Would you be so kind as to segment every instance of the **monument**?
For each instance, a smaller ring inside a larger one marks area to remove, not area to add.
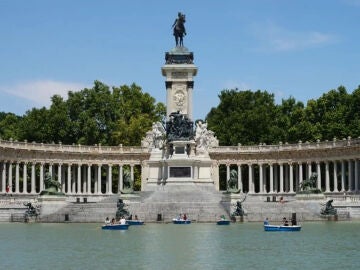
[[[169,51],[165,53],[165,64],[161,67],[162,74],[165,78],[167,115],[166,123],[153,123],[153,130],[148,132],[142,143],[142,147],[147,147],[151,149],[151,155],[147,165],[146,185],[145,190],[150,188],[155,185],[163,185],[171,183],[214,183],[211,173],[211,169],[212,163],[206,149],[212,146],[217,146],[218,142],[213,132],[207,130],[207,126],[205,122],[201,121],[197,122],[195,130],[193,119],[193,100],[194,78],[197,74],[197,68],[194,63],[194,54],[187,49],[184,45],[183,38],[186,33],[185,26],[185,14],[179,13],[173,25],[173,34],[175,37],[175,47]]]

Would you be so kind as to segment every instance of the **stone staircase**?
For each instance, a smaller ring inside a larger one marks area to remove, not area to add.
[[[162,186],[158,186],[158,190],[146,191],[143,196],[136,198],[129,198],[125,196],[122,197],[129,206],[129,211],[145,221],[150,222],[158,221],[165,222],[169,222],[180,214],[186,213],[189,219],[198,222],[213,222],[221,215],[230,216],[225,204],[222,201],[222,193],[215,191],[213,184],[201,184],[187,183],[185,184],[174,184]]]

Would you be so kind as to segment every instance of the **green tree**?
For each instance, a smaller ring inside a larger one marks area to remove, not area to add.
[[[7,140],[11,139],[9,138],[15,139],[19,139],[19,122],[21,121],[21,117],[11,113],[0,112],[0,138]]]
[[[221,145],[236,145],[240,143],[249,145],[261,143],[271,143],[274,139],[271,133],[272,128],[276,114],[276,107],[274,103],[274,95],[264,91],[259,91],[253,92],[249,90],[245,91],[229,90],[224,90],[219,94],[220,102],[217,108],[212,108],[206,118],[210,130],[213,130],[218,138]]]

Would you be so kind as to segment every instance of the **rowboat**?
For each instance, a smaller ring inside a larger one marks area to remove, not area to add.
[[[264,225],[264,231],[299,231],[301,230],[301,226],[299,225],[290,226],[276,225]]]
[[[230,223],[230,221],[228,220],[218,220],[217,223],[217,225],[229,225]]]
[[[144,225],[144,221],[138,220],[126,220],[126,223],[130,225]]]
[[[173,221],[173,224],[191,224],[191,220],[187,219],[186,220],[182,219],[179,219],[175,218],[171,221]]]
[[[102,229],[105,230],[128,230],[129,224],[104,224],[106,225],[102,225]]]

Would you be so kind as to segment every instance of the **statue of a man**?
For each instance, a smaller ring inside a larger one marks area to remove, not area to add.
[[[186,20],[185,19],[185,14],[182,14],[180,11],[178,14],[178,18],[176,18],[172,26],[173,30],[173,34],[175,37],[176,46],[178,46],[182,47],[183,45],[183,36],[186,35],[186,32],[184,24]]]

